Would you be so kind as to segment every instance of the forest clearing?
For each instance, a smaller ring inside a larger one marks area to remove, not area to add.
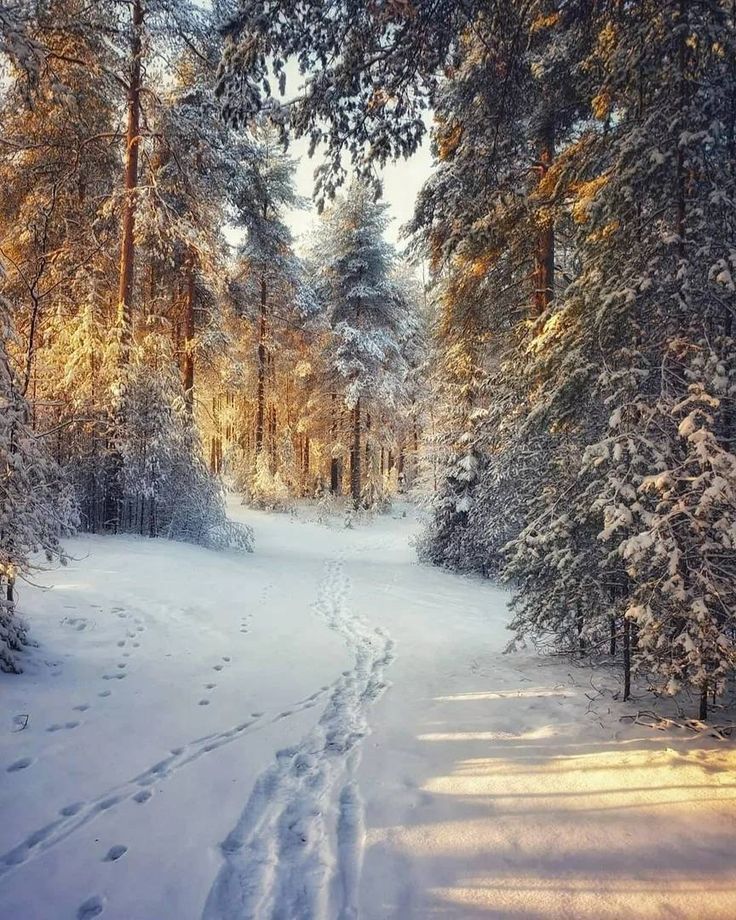
[[[113,920],[162,917],[223,920],[247,917],[550,917],[732,917],[736,908],[736,881],[732,855],[735,759],[730,744],[673,726],[661,733],[625,719],[635,709],[593,689],[589,670],[523,653],[506,655],[507,594],[485,581],[418,565],[408,539],[417,521],[394,514],[351,529],[251,511],[244,517],[259,535],[258,551],[248,560],[184,545],[131,537],[79,537],[69,542],[79,561],[43,580],[55,583],[49,595],[26,589],[24,602],[40,644],[20,682],[2,680],[3,711],[29,713],[25,730],[2,735],[0,801],[0,881],[4,916],[22,918],[93,916],[96,904]]]
[[[0,920],[15,920],[363,920],[491,917],[508,920],[733,919],[736,915],[734,735],[736,684],[736,0],[0,0]]]

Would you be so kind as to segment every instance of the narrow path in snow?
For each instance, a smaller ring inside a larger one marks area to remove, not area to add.
[[[226,860],[204,910],[204,920],[246,920],[263,916],[310,920],[332,915],[342,918],[356,917],[363,836],[362,804],[355,776],[359,746],[368,731],[368,709],[386,687],[383,673],[393,658],[393,642],[382,628],[373,628],[350,611],[349,582],[340,559],[327,562],[314,609],[319,618],[342,637],[355,661],[352,668],[344,672],[331,691],[319,723],[297,745],[277,752],[275,763],[259,777],[240,820],[223,845]]]
[[[733,919],[736,915],[734,747],[731,743],[671,730],[659,733],[625,720],[633,709],[614,699],[616,680],[528,653],[505,655],[508,594],[487,582],[421,566],[410,543],[418,524],[404,509],[355,528],[234,508],[257,532],[256,554],[245,559],[163,541],[128,538],[77,538],[69,543],[76,560],[68,569],[42,576],[53,590],[21,589],[36,640],[23,676],[0,675],[0,912],[4,920],[153,920],[430,920],[498,920]]]

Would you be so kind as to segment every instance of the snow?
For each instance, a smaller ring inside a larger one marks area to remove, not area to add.
[[[20,599],[38,643],[20,676],[0,675],[0,916],[20,920],[103,917],[107,920],[279,918],[546,918],[695,917],[706,920],[736,917],[734,754],[731,743],[673,728],[660,732],[619,719],[632,710],[594,692],[587,671],[522,653],[505,655],[508,594],[487,582],[419,565],[409,541],[418,525],[410,508],[345,530],[337,517],[325,523],[233,507],[231,512],[256,530],[256,553],[246,557],[159,540],[83,536],[69,541],[72,564],[37,579],[52,589],[21,585]]]

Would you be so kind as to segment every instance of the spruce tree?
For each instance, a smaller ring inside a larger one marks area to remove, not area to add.
[[[351,495],[356,509],[361,504],[364,481],[362,448],[368,414],[382,404],[393,405],[405,372],[399,344],[402,326],[402,301],[391,274],[395,254],[384,238],[386,223],[386,206],[375,201],[371,190],[365,185],[355,183],[325,216],[315,250],[315,257],[319,266],[319,292],[325,304],[330,333],[326,359],[327,371],[350,414],[350,477]]]

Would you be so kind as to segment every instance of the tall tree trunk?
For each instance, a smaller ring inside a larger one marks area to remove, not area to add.
[[[124,353],[128,349],[132,336],[133,294],[134,271],[135,193],[138,183],[138,170],[140,135],[140,109],[142,58],[142,39],[144,16],[142,0],[132,0],[132,17],[131,56],[127,97],[127,119],[124,182],[125,195],[122,215],[118,305]],[[122,360],[127,360],[125,353]]]
[[[701,689],[699,709],[699,719],[703,720],[707,719],[708,713],[708,684],[705,680]]]
[[[272,403],[270,407],[269,429],[270,445],[270,454],[272,470],[276,470],[277,458],[276,440],[277,430],[277,421],[275,405]]]
[[[351,491],[354,507],[359,509],[361,494],[361,453],[360,449],[361,419],[361,408],[360,399],[358,399],[353,411],[353,443],[351,453]]]
[[[195,323],[194,319],[195,299],[195,274],[194,269],[195,259],[194,252],[190,251],[186,261],[186,293],[184,309],[184,370],[183,379],[186,401],[190,413],[193,408],[194,362],[194,343]]]
[[[576,614],[576,626],[578,641],[578,651],[582,654],[586,651],[586,643],[584,637],[584,619],[580,603],[578,604]]]
[[[309,494],[310,455],[310,438],[308,434],[304,437],[303,458],[303,486],[302,491],[305,496]]]
[[[681,143],[677,145],[676,155],[677,195],[676,208],[676,232],[679,240],[677,249],[679,258],[684,260],[686,253],[686,193],[687,179],[685,161],[685,146]],[[679,25],[681,30],[678,48],[679,90],[679,101],[681,124],[688,125],[688,113],[687,58],[687,45],[688,37],[685,25],[687,21],[687,13],[686,0],[680,0],[678,8],[679,12]]]
[[[630,698],[631,686],[631,658],[630,654],[631,648],[631,624],[628,618],[624,615],[623,630],[623,646],[624,668],[624,687],[623,700],[626,701]]]
[[[728,159],[729,179],[733,184],[736,171],[736,55],[731,55],[729,70],[730,96],[729,113],[727,133],[728,141]],[[725,449],[732,452],[734,435],[736,410],[732,399],[721,400],[720,408],[723,424],[723,442]],[[725,290],[722,296],[724,300],[723,315],[723,329],[726,340],[733,336],[733,317],[736,310],[736,291],[731,293],[727,303]],[[731,13],[731,29],[736,31],[736,0],[732,0]],[[733,214],[731,210],[731,220],[728,228],[732,235],[734,231]],[[732,358],[729,362],[732,367]]]
[[[555,249],[554,220],[551,213],[546,213],[542,218],[537,244],[535,263],[534,316],[538,317],[542,315],[554,298]],[[553,113],[547,112],[544,117],[539,139],[539,183],[543,182],[554,160],[555,136],[555,121]]]
[[[333,495],[339,495],[341,492],[341,478],[340,459],[337,457],[331,457],[330,478],[330,490]]]
[[[341,475],[339,458],[335,456],[331,456],[330,481],[330,492],[335,495],[340,494],[341,488]],[[337,418],[336,395],[333,391],[331,395],[331,433],[332,449],[334,450],[335,443],[337,438]]]
[[[261,277],[261,300],[258,357],[257,400],[256,435],[256,457],[262,452],[264,439],[265,399],[265,385],[267,354],[266,349],[266,323],[267,291],[265,273]]]

